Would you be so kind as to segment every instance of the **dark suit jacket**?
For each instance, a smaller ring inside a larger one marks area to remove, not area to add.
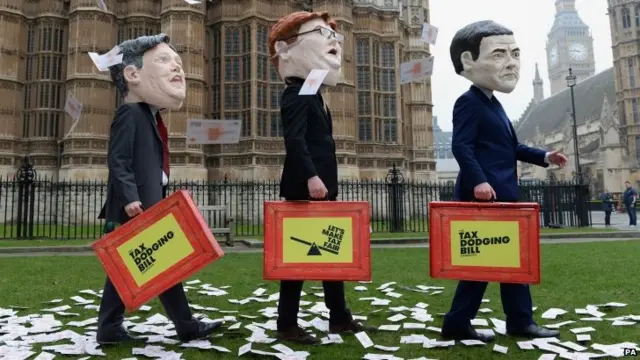
[[[608,192],[605,192],[600,195],[600,199],[603,203],[603,209],[605,212],[608,211],[614,211],[614,207],[615,207],[613,198],[612,194]]]
[[[108,178],[106,200],[100,216],[108,221],[123,224],[129,219],[124,210],[125,206],[136,201],[140,201],[146,210],[164,198],[164,190],[162,185],[163,161],[162,142],[154,118],[148,105],[144,103],[122,104],[117,110],[111,126],[108,154]]]
[[[286,155],[280,185],[280,196],[288,200],[310,200],[307,182],[310,178],[317,175],[324,183],[328,191],[327,199],[331,200],[337,198],[338,188],[338,170],[335,145],[332,135],[332,121],[330,113],[324,104],[321,94],[311,95],[298,95],[304,80],[296,78],[289,78],[281,99],[281,116],[284,129],[284,136]]]
[[[491,99],[476,86],[472,86],[469,90],[459,97],[454,105],[453,118],[452,151],[459,165],[460,169],[454,189],[454,199],[458,201],[474,201],[473,188],[481,183],[488,182],[496,193],[497,201],[517,201],[519,197],[517,173],[517,160],[544,167],[548,167],[544,160],[546,151],[529,147],[519,143],[515,131],[508,118],[502,106],[494,95]]]

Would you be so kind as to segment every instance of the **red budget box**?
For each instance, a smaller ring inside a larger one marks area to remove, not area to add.
[[[178,283],[184,280],[224,255],[198,208],[187,191],[177,191],[92,244],[93,249],[125,305],[127,311],[133,311]]]
[[[539,203],[485,203],[463,202],[429,202],[430,275],[434,278],[440,278],[494,282],[540,284]]]
[[[371,277],[370,242],[370,207],[368,202],[320,201],[316,202],[273,201],[264,203],[264,251],[263,276],[265,280],[325,280],[348,281],[368,281]]]

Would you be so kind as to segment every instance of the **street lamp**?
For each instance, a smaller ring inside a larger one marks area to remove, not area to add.
[[[574,144],[575,164],[575,169],[577,181],[576,184],[576,211],[577,213],[579,226],[587,226],[588,222],[588,212],[584,205],[583,182],[582,174],[579,161],[579,147],[576,116],[575,103],[574,88],[577,82],[577,78],[573,73],[571,68],[569,68],[569,75],[566,77],[567,85],[570,88],[571,94],[573,129]]]
[[[577,82],[577,76],[573,75],[572,68],[569,68],[569,75],[566,77],[567,85],[570,89],[571,93],[572,115],[574,144],[575,168],[577,178],[581,183],[582,179],[582,173],[580,168],[579,159],[579,146],[577,128],[576,116],[575,101],[574,92],[574,88]]]

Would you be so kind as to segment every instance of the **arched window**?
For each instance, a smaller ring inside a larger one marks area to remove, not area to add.
[[[631,18],[629,9],[625,7],[625,8],[622,9],[621,14],[623,28],[626,28],[624,29],[631,27]]]

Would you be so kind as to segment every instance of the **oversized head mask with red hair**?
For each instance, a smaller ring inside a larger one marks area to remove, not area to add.
[[[273,63],[282,78],[295,77],[306,79],[310,72],[315,69],[328,70],[328,73],[323,82],[325,85],[334,86],[340,81],[341,73],[342,50],[341,43],[343,39],[342,35],[336,33],[337,24],[329,18],[328,12],[314,12],[300,11],[288,15],[282,18],[270,29],[268,39],[269,50]]]

